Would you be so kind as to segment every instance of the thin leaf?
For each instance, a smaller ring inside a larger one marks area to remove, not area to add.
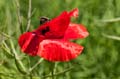
[[[102,34],[103,36],[111,39],[120,41],[120,37],[118,36],[112,35]]]
[[[120,20],[120,18],[115,18],[111,19],[101,20],[101,22],[106,22],[104,23],[113,22],[119,22]]]

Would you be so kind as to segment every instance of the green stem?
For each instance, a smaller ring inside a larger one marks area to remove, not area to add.
[[[23,70],[23,73],[26,73],[26,69],[19,57],[17,53],[13,44],[12,40],[10,38],[10,43],[13,53],[15,57],[15,59]],[[16,64],[18,69],[19,69],[17,64]]]
[[[30,19],[31,15],[31,10],[32,6],[31,3],[32,5],[32,0],[29,0],[29,7],[28,5],[29,9],[28,7],[28,12],[27,25],[26,32],[29,31],[30,26],[31,22],[31,17]]]
[[[13,55],[10,51],[10,50],[4,40],[3,42],[2,49],[6,51],[7,54],[13,57]]]
[[[65,73],[73,69],[73,67],[71,67],[63,71],[53,74],[53,76],[57,76]],[[52,75],[45,75],[47,76],[43,76],[43,78],[52,77]]]
[[[29,72],[33,71],[33,69],[34,69],[45,59],[41,58],[34,66],[29,69]]]
[[[18,0],[15,0],[15,3],[17,8],[17,12],[18,22],[18,26],[20,30],[21,33],[23,33],[22,24],[21,16],[20,9],[20,5]]]
[[[0,34],[6,37],[7,38],[12,38],[10,36],[2,32],[0,32]]]
[[[55,63],[54,62],[50,62],[50,66],[51,74],[51,78],[54,79],[54,75]]]
[[[52,79],[54,79],[54,67],[51,72]]]
[[[54,66],[54,73],[57,71],[57,66],[59,62],[56,62]],[[54,78],[56,79],[55,75]],[[55,74],[53,74],[53,75],[54,75]]]

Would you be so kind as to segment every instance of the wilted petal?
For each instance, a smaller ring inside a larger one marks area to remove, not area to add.
[[[57,61],[68,61],[75,58],[82,52],[83,48],[83,47],[74,43],[64,41],[60,40],[43,40],[40,44],[39,46],[38,55],[49,61],[54,61],[52,62]]]
[[[89,34],[87,30],[83,25],[79,24],[73,24],[71,23],[66,31],[65,35],[64,36],[65,39],[73,39],[84,38],[88,36]]]
[[[43,37],[41,36],[39,36],[31,32],[27,32],[23,34],[22,34],[19,39],[18,41],[22,51],[32,56],[38,55],[37,54],[39,44],[43,39]]]

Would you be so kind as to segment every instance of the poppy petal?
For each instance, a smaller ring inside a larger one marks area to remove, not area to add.
[[[35,29],[36,34],[38,32],[39,33],[45,30],[46,30],[47,27],[49,30],[44,32],[44,33],[45,34],[41,33],[42,34],[47,38],[58,38],[63,37],[66,30],[70,22],[70,17],[68,13],[68,12],[65,11],[60,14],[60,15],[53,19],[47,22],[42,25],[36,30]]]
[[[83,47],[79,45],[74,43],[68,42],[61,40],[43,40],[40,44],[39,46],[38,55],[49,61],[54,61],[52,62],[59,61],[67,61],[71,60],[75,58],[82,52],[83,48]]]
[[[65,11],[60,14],[60,15],[53,19],[47,22],[42,25],[36,30],[34,31],[39,34],[39,33],[43,34],[46,38],[51,39],[51,38],[54,39],[52,38],[56,39],[60,38],[59,39],[63,37],[65,33],[65,32],[67,29],[69,25],[71,16],[76,17],[78,17],[78,12],[79,12],[78,8],[77,8],[73,9],[73,10],[69,12]],[[50,29],[46,31],[46,28]],[[43,30],[44,32],[45,33],[42,32]]]
[[[69,15],[77,18],[79,14],[79,12],[78,8],[76,8],[69,12]]]
[[[69,17],[67,12],[66,11],[64,12],[59,16],[51,20],[49,24],[50,28],[50,32],[46,33],[47,38],[48,37],[52,37],[50,36],[55,37],[62,37],[64,34],[70,22],[70,17]]]
[[[75,24],[71,23],[66,31],[65,35],[64,36],[65,39],[73,39],[84,38],[88,36],[89,34],[87,30],[83,25],[79,24]]]
[[[22,34],[19,39],[18,41],[22,51],[32,56],[36,56],[37,54],[39,44],[43,39],[43,37],[41,36],[39,36],[31,32],[27,32],[23,34]]]

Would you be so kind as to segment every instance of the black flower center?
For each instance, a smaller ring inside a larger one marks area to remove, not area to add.
[[[42,35],[45,35],[45,33],[50,31],[49,26],[46,27],[46,28],[41,31]]]

